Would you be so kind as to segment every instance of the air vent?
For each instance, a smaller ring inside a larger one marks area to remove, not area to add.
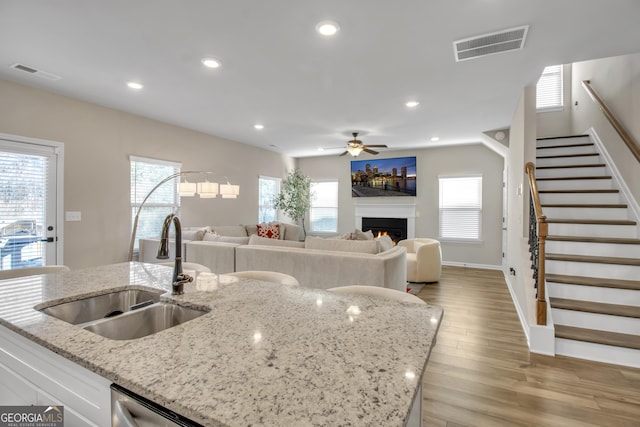
[[[12,68],[28,74],[49,80],[54,81],[61,79],[61,77],[54,74],[50,73],[22,64],[17,63],[10,66]]]
[[[523,49],[529,25],[513,28],[493,33],[477,36],[456,41],[453,43],[456,62],[504,52]]]

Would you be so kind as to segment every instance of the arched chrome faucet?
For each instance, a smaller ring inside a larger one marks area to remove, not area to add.
[[[179,295],[184,293],[184,284],[193,281],[192,277],[183,273],[182,264],[182,241],[181,224],[179,218],[173,214],[169,214],[165,219],[162,227],[160,245],[157,252],[156,258],[161,259],[169,259],[169,229],[172,222],[173,222],[175,230],[175,258],[172,281],[172,295]]]

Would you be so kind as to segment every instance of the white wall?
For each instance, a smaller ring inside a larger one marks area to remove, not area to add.
[[[76,100],[52,93],[0,80],[0,133],[17,135],[61,142],[65,144],[64,211],[81,211],[82,222],[66,222],[64,228],[64,263],[74,268],[119,262],[127,259],[131,226],[129,154],[182,162],[183,170],[206,170],[228,176],[232,182],[241,186],[239,198],[235,200],[183,198],[181,217],[184,226],[208,224],[235,224],[257,222],[258,175],[281,177],[295,164],[293,159],[268,151],[115,110]]]
[[[502,243],[501,230],[502,206],[502,173],[504,166],[503,158],[491,150],[480,144],[473,144],[415,150],[384,152],[376,157],[383,158],[417,156],[417,197],[386,198],[382,197],[370,198],[355,198],[351,197],[350,166],[351,156],[340,156],[305,158],[298,159],[298,168],[313,179],[339,179],[339,212],[338,233],[352,232],[355,227],[355,203],[416,203],[416,236],[423,237],[438,238],[438,208],[439,204],[438,185],[438,175],[483,174],[483,234],[481,243],[454,243],[442,241],[443,261],[449,262],[496,266],[501,266]],[[361,155],[359,159],[366,158]]]
[[[640,164],[631,153],[599,109],[589,97],[581,85],[582,80],[590,80],[592,86],[620,122],[627,130],[639,145],[640,143],[640,77],[640,54],[635,54],[582,62],[573,64],[572,101],[573,108],[572,115],[572,128],[574,132],[583,133],[592,127],[599,136],[631,191],[636,201],[640,201]]]

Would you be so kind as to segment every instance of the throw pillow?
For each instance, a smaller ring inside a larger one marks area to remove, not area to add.
[[[238,236],[221,236],[213,232],[209,232],[204,235],[202,241],[206,241],[228,243],[242,244],[245,245],[249,243],[249,236],[244,237]]]
[[[233,226],[211,226],[210,228],[219,235],[223,236],[242,237],[248,237],[248,235],[245,226],[241,225]]]
[[[352,235],[352,239],[355,240],[374,240],[374,236],[372,231],[371,230],[367,230],[366,232],[361,231],[363,230],[355,229],[354,233]]]
[[[384,235],[375,239],[378,246],[378,252],[384,252],[393,248],[393,242],[389,235]]]
[[[264,237],[274,239],[280,239],[280,235],[279,224],[274,223],[270,224],[257,224],[257,235],[260,237]]]

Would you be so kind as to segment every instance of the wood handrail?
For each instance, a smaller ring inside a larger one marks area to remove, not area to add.
[[[537,247],[536,278],[537,282],[536,311],[536,320],[538,325],[547,325],[547,310],[545,284],[545,251],[546,239],[548,235],[548,224],[542,210],[535,175],[535,166],[532,162],[528,162],[525,166],[525,171],[528,177],[530,186],[532,203],[533,203],[537,228]]]
[[[640,163],[640,146],[627,131],[622,125],[593,88],[590,83],[590,80],[583,80],[582,85],[592,99],[600,109],[619,135],[638,161]]]

